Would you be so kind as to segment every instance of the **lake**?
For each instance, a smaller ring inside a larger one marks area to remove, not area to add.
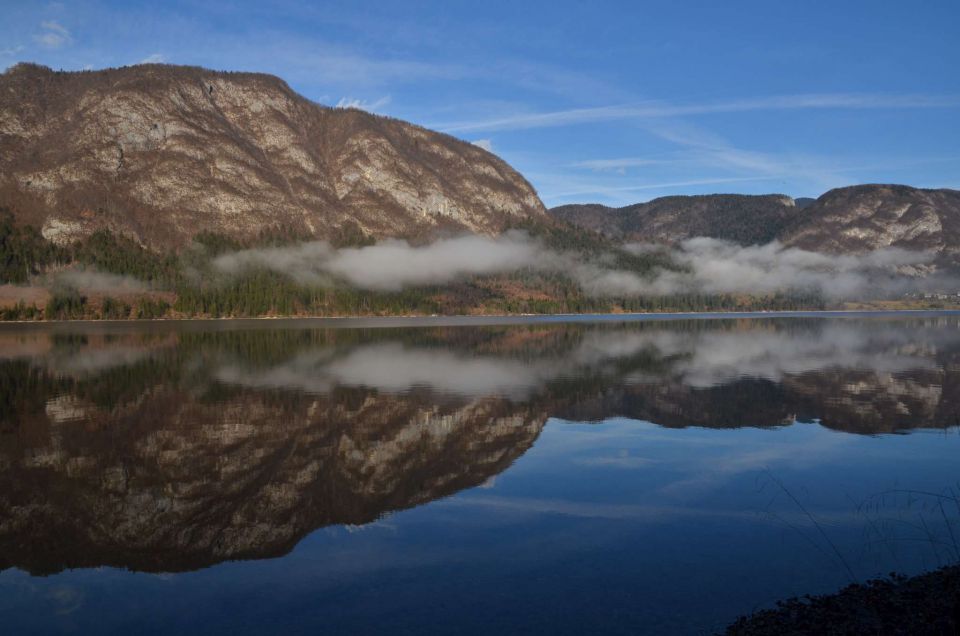
[[[915,574],[960,559],[960,315],[930,312],[876,315],[830,315],[550,319],[184,322],[11,325],[0,328],[0,609],[5,633],[446,633],[714,633],[737,617],[794,595],[826,592],[893,571]]]

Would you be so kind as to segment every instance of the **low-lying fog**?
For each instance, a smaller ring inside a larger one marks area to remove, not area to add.
[[[387,240],[372,246],[336,249],[324,242],[310,242],[288,247],[243,250],[219,256],[212,262],[216,271],[229,276],[254,267],[267,268],[307,284],[329,284],[338,279],[362,289],[395,291],[409,286],[445,284],[470,275],[508,273],[523,269],[565,273],[575,279],[586,293],[594,296],[667,295],[682,293],[770,293],[791,290],[817,291],[830,298],[899,294],[933,286],[953,286],[952,281],[931,272],[934,254],[887,248],[859,255],[827,255],[785,246],[776,241],[765,245],[743,247],[729,242],[707,238],[693,238],[674,248],[633,244],[623,248],[635,254],[663,252],[681,271],[659,268],[646,274],[611,267],[612,258],[600,256],[589,260],[578,254],[550,249],[524,232],[513,231],[496,238],[469,236],[439,240],[424,246],[413,246],[402,240]]]

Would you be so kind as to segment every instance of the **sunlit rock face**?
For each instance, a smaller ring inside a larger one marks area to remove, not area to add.
[[[438,233],[462,231],[492,234],[519,220],[545,218],[545,209],[531,186],[503,160],[474,145],[397,120],[352,109],[326,108],[297,95],[282,80],[269,75],[216,72],[194,67],[144,65],[92,72],[54,72],[43,66],[20,64],[0,75],[0,202],[11,207],[20,220],[41,228],[44,236],[59,243],[70,243],[100,228],[108,228],[153,247],[180,248],[201,232],[215,232],[247,239],[273,227],[320,240],[361,231],[372,237],[427,237]]]
[[[960,254],[960,191],[947,189],[923,189],[906,186],[868,184],[830,190],[815,200],[796,200],[780,195],[718,195],[665,197],[616,209],[597,204],[569,205],[552,208],[548,214],[571,224],[596,231],[616,240],[673,244],[699,236],[725,240],[746,246],[779,241],[786,246],[817,252],[841,254],[858,254],[891,247],[933,253],[944,265],[957,265]]]
[[[786,244],[811,250],[838,253],[858,253],[889,247],[921,251],[930,251],[955,264],[960,248],[960,191],[947,189],[929,190],[896,185],[862,185],[831,190],[806,209],[783,232],[782,239]]]
[[[108,565],[151,571],[189,570],[232,559],[264,558],[284,554],[312,530],[331,525],[358,525],[480,485],[503,472],[532,447],[549,418],[592,423],[621,416],[669,427],[771,427],[813,422],[843,432],[867,434],[956,426],[960,401],[960,322],[953,317],[934,320],[736,320],[364,330],[209,324],[23,326],[0,333],[0,568],[17,567],[40,574],[65,568]]]

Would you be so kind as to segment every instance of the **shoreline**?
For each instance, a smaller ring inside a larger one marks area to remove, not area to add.
[[[851,584],[834,593],[813,596],[797,597],[778,602],[773,608],[760,610],[739,618],[725,628],[722,633],[728,636],[768,636],[791,634],[955,634],[960,626],[960,565],[951,565],[909,577],[897,574],[861,583]]]
[[[794,310],[691,312],[526,314],[450,315],[330,316],[272,316],[207,318],[199,317],[135,319],[16,320],[12,321],[0,321],[0,331],[12,328],[19,329],[29,326],[55,328],[69,326],[98,327],[174,326],[264,326],[269,324],[285,327],[307,326],[312,325],[333,328],[366,328],[518,325],[543,323],[558,324],[566,323],[643,322],[666,321],[688,319],[703,320],[783,318],[876,318],[902,316],[960,316],[960,309],[836,309],[832,310]]]

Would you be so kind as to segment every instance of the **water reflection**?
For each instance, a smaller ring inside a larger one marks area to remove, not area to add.
[[[907,320],[747,320],[604,324],[538,324],[465,328],[375,329],[258,328],[246,330],[151,328],[24,329],[0,333],[0,567],[16,567],[37,575],[102,564],[153,572],[193,570],[228,560],[285,555],[311,531],[324,526],[369,523],[389,512],[413,507],[491,482],[533,446],[550,418],[593,423],[622,416],[666,427],[780,427],[799,420],[850,433],[872,434],[957,425],[960,323],[956,317]],[[566,506],[564,514],[662,514],[682,510],[666,504],[570,503],[531,497],[521,507]],[[613,453],[581,457],[581,468],[627,470],[647,467],[660,458]],[[764,454],[716,459],[713,471],[756,469],[778,459]],[[659,496],[687,496],[704,478],[692,473],[672,483]],[[488,497],[453,502],[478,506],[518,505]],[[804,453],[802,444],[785,452]]]

